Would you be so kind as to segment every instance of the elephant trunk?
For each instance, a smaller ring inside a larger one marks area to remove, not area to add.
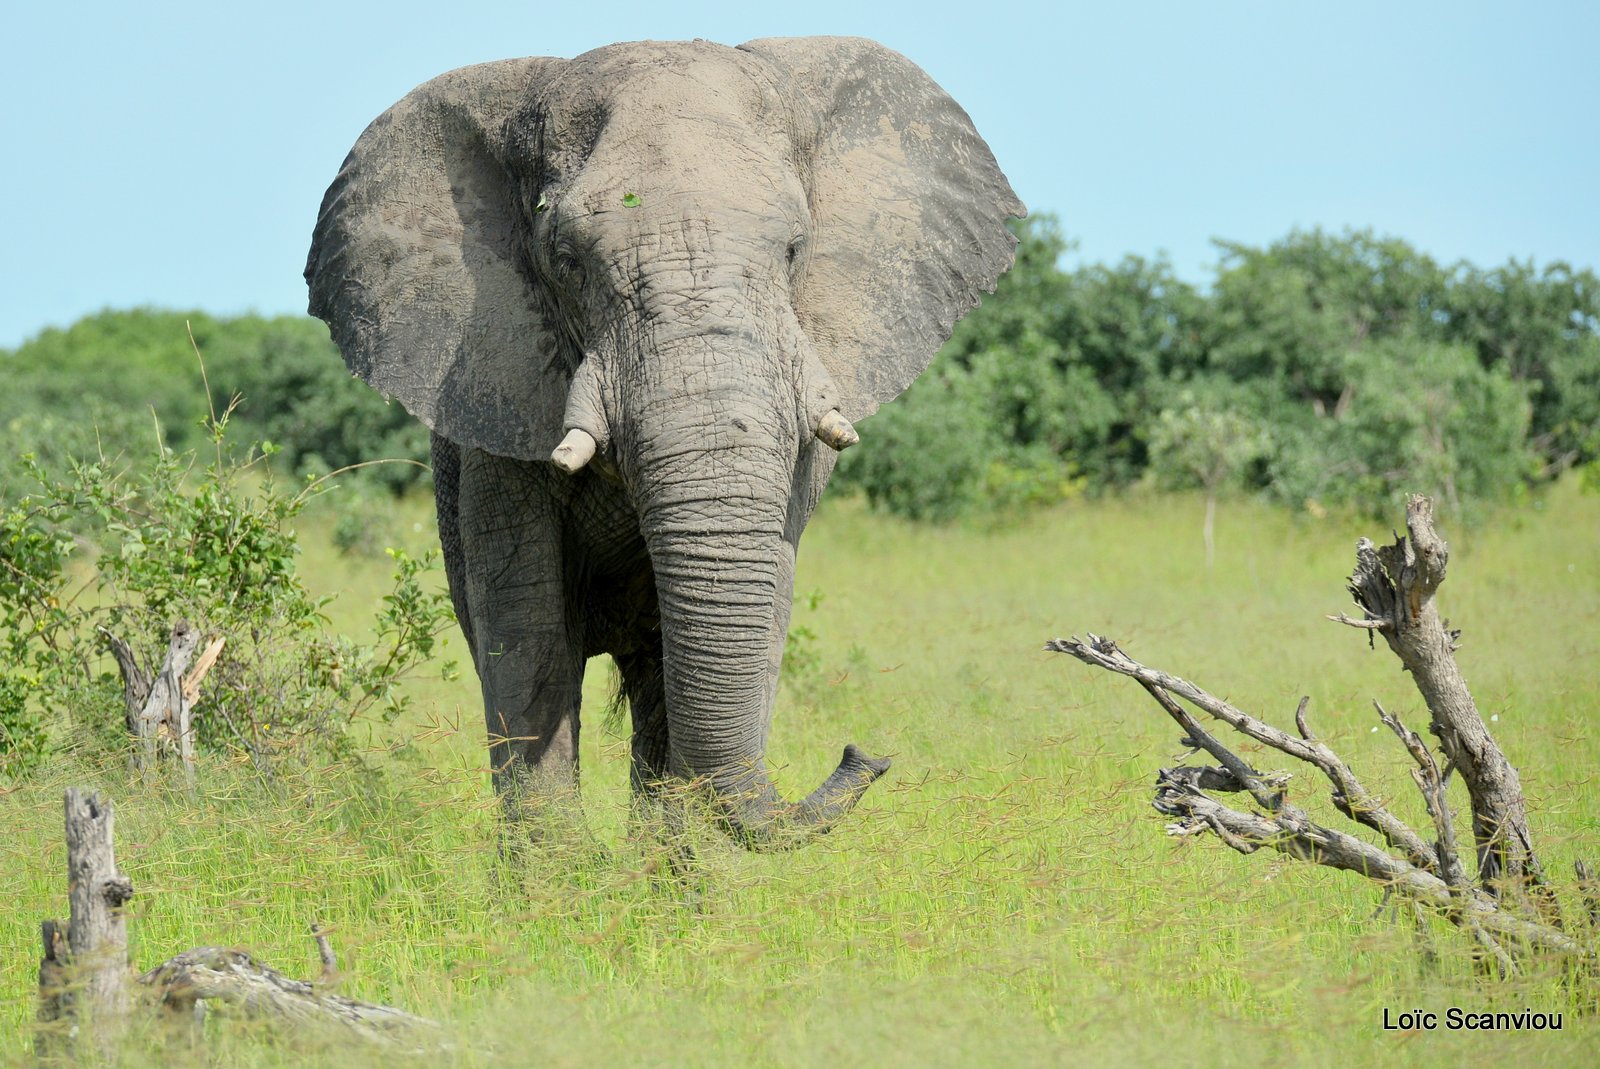
[[[846,814],[890,764],[848,746],[838,767],[821,786],[796,804],[783,799],[773,784],[764,751],[793,585],[792,548],[783,536],[795,470],[799,428],[793,394],[761,402],[748,387],[711,391],[715,416],[678,414],[643,427],[628,451],[642,530],[655,573],[661,626],[671,773],[706,789],[728,831],[751,849],[778,849],[805,841]],[[665,401],[656,412],[676,410]]]
[[[785,549],[778,532],[757,533],[708,530],[701,511],[690,521],[657,520],[646,533],[657,580],[661,624],[671,772],[708,790],[720,819],[739,842],[753,849],[774,849],[798,844],[828,828],[851,809],[866,790],[889,766],[888,760],[870,758],[853,745],[846,747],[840,764],[822,785],[798,803],[786,802],[775,788],[765,759],[764,744],[773,693],[774,642],[781,648],[782,634],[775,634],[775,603],[792,594],[778,564]]]

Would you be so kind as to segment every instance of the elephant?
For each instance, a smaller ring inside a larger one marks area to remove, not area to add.
[[[451,598],[481,683],[494,788],[514,814],[523,800],[577,788],[581,680],[587,658],[610,654],[632,717],[630,780],[636,799],[658,803],[672,785],[692,784],[723,830],[752,850],[805,841],[836,823],[890,764],[850,744],[836,770],[803,801],[787,802],[775,787],[764,755],[791,609],[796,549],[841,450],[859,439],[854,424],[900,393],[928,364],[955,325],[1014,262],[1016,239],[1007,221],[1026,212],[965,111],[909,59],[864,38],[758,39],[735,48],[704,41],[616,43],[573,58],[521,58],[464,67],[422,84],[377,118],[358,139],[323,199],[305,272],[312,314],[325,320],[350,370],[430,427],[437,519]]]

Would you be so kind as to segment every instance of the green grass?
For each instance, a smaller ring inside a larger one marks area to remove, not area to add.
[[[501,863],[471,672],[453,684],[418,678],[414,719],[370,732],[380,783],[309,768],[290,790],[268,795],[236,763],[207,766],[196,801],[115,770],[61,768],[0,798],[0,1051],[20,1065],[33,1011],[37,921],[66,912],[59,795],[69,781],[107,788],[118,802],[118,858],[137,886],[132,955],[141,968],[196,944],[241,945],[291,975],[315,972],[308,922],[332,924],[349,993],[448,1020],[462,1043],[454,1064],[1139,1065],[1177,1058],[1187,1065],[1487,1063],[1516,1056],[1544,1065],[1592,1065],[1600,1028],[1562,977],[1541,969],[1506,984],[1480,980],[1454,932],[1433,932],[1439,963],[1424,967],[1410,923],[1374,914],[1380,895],[1357,878],[1261,855],[1243,859],[1213,840],[1173,842],[1149,804],[1155,769],[1176,759],[1176,731],[1135,685],[1039,650],[1045,638],[1091,630],[1280,724],[1307,693],[1313,725],[1418,828],[1427,822],[1391,735],[1373,732],[1372,697],[1421,730],[1427,714],[1391,655],[1322,617],[1343,608],[1355,537],[1386,533],[1372,522],[1293,516],[1242,503],[1221,509],[1215,567],[1206,570],[1196,498],[1076,502],[1006,529],[923,529],[831,500],[809,530],[796,589],[824,593],[819,609],[796,608],[818,666],[784,690],[770,752],[791,795],[811,789],[849,741],[895,756],[895,768],[836,833],[797,853],[757,857],[705,839],[698,910],[652,876],[657,850],[627,837],[626,741],[601,726],[608,670],[594,663],[583,743],[585,809],[605,855],[576,844]],[[1566,484],[1477,530],[1454,531],[1443,609],[1467,635],[1459,660],[1502,745],[1521,769],[1543,858],[1567,888],[1572,858],[1598,855],[1595,637],[1600,620],[1600,499]],[[135,1046],[129,1064],[359,1064],[364,1056],[214,1026],[206,1048]],[[1560,1034],[1382,1033],[1383,1007],[1562,1010]],[[359,629],[386,585],[386,558],[339,558],[328,545],[313,516],[304,563],[313,589],[343,589],[335,621]],[[428,506],[408,501],[388,517],[385,540],[416,548],[432,538]],[[1334,822],[1323,785],[1296,771],[1297,800]]]

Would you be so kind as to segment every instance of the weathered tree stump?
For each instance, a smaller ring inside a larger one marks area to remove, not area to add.
[[[152,678],[140,665],[129,643],[105,629],[100,630],[117,663],[123,680],[127,727],[136,744],[131,760],[132,769],[140,772],[154,765],[163,752],[175,752],[181,762],[186,780],[193,782],[195,760],[193,710],[201,683],[221,653],[226,639],[218,636],[197,656],[201,634],[185,620],[175,623],[163,663]]]
[[[100,1038],[110,1041],[130,1005],[126,920],[121,908],[133,895],[132,882],[117,869],[114,854],[114,813],[107,799],[75,788],[66,791],[65,814],[70,920],[64,932],[58,921],[45,921],[42,926],[44,953],[40,968],[41,1003],[39,1015],[48,1048],[87,1023]]]

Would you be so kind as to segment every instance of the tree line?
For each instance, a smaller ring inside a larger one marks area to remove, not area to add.
[[[295,475],[317,475],[374,458],[399,458],[427,462],[428,432],[416,420],[349,375],[323,323],[307,316],[212,316],[205,313],[142,309],[97,312],[64,329],[47,329],[14,350],[0,352],[6,390],[0,392],[0,456],[30,453],[48,470],[64,471],[70,460],[150,456],[158,431],[165,446],[182,453],[211,443],[210,419],[227,415],[229,442],[267,445],[277,467]],[[416,465],[381,465],[362,476],[399,493],[426,476]],[[7,491],[0,475],[0,496]]]
[[[844,455],[839,477],[887,509],[928,519],[1140,483],[1252,491],[1298,508],[1353,507],[1373,513],[1390,510],[1408,491],[1433,494],[1454,511],[1505,498],[1600,454],[1600,283],[1589,269],[1515,262],[1486,270],[1464,262],[1447,268],[1405,242],[1364,233],[1295,232],[1265,248],[1219,242],[1221,260],[1204,290],[1177,278],[1168,262],[1129,256],[1116,265],[1060,266],[1069,246],[1052,218],[1022,224],[1016,267],[979,309],[962,321],[926,375],[862,429],[872,446]]]
[[[1297,508],[1386,511],[1407,492],[1428,492],[1456,512],[1505,499],[1600,454],[1600,283],[1592,271],[1562,264],[1443,265],[1401,240],[1360,232],[1297,231],[1264,248],[1219,242],[1220,262],[1204,288],[1177,278],[1168,262],[1131,256],[1114,265],[1061,266],[1070,246],[1055,220],[1045,215],[1019,225],[1018,265],[969,317],[908,393],[863,423],[864,446],[844,453],[836,481],[892,512],[933,521],[1142,484],[1257,493]],[[142,310],[103,312],[0,353],[8,388],[0,398],[0,450],[63,466],[68,458],[145,451],[158,415],[167,444],[181,451],[204,442],[208,403],[188,331],[203,354],[212,398],[240,397],[231,440],[271,442],[291,472],[318,473],[381,456],[426,460],[427,432],[399,408],[348,376],[321,323],[304,317],[235,317]],[[365,477],[399,493],[427,476],[414,465],[385,465]]]

